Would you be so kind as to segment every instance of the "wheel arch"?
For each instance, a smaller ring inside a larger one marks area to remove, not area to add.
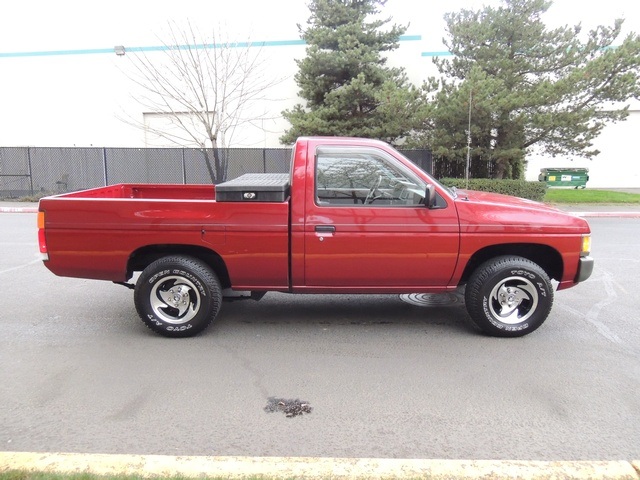
[[[151,245],[139,248],[130,255],[127,265],[127,277],[131,278],[134,272],[143,270],[154,261],[160,258],[172,255],[185,255],[194,257],[204,262],[212,268],[216,274],[223,289],[231,286],[229,273],[226,265],[221,256],[214,251],[204,247],[192,245],[184,245],[164,244],[162,245]]]
[[[483,263],[493,258],[506,255],[516,255],[527,259],[539,265],[547,274],[551,279],[560,280],[563,274],[563,262],[562,257],[556,249],[547,245],[539,244],[517,243],[488,246],[475,252],[468,261],[460,281],[461,284],[466,283],[474,271]]]

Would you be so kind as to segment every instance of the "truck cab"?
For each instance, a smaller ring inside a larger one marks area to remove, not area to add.
[[[452,288],[449,283],[455,269],[459,246],[459,222],[453,199],[446,189],[427,177],[413,164],[382,142],[369,141],[365,147],[356,139],[313,138],[299,140],[294,154],[292,174],[292,276],[294,289],[298,291],[367,293],[448,290]]]

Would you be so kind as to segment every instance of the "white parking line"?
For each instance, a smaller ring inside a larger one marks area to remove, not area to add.
[[[18,270],[41,262],[43,260],[39,258],[37,259],[32,261],[25,264],[9,268],[4,270],[0,270],[0,275],[3,274]]]

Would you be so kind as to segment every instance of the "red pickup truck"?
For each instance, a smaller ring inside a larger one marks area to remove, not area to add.
[[[107,280],[133,287],[135,306],[142,320],[155,332],[172,337],[193,336],[207,327],[218,314],[224,295],[246,295],[258,299],[266,292],[388,294],[448,292],[465,285],[465,303],[471,318],[485,333],[512,338],[534,332],[546,319],[552,306],[555,280],[558,291],[588,279],[594,266],[590,251],[590,228],[585,220],[542,204],[507,196],[445,188],[386,143],[368,139],[307,137],[298,139],[292,154],[291,174],[251,174],[217,185],[161,185],[121,184],[44,198],[39,203],[39,245],[47,267],[56,275]],[[133,285],[127,283],[137,272],[142,272]]]

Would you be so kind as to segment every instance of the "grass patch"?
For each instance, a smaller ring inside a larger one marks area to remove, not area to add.
[[[141,477],[127,476],[99,476],[87,473],[71,473],[67,474],[59,473],[52,473],[18,470],[9,471],[0,473],[0,480],[105,480],[110,479],[117,480],[137,480]]]
[[[12,470],[10,471],[0,472],[0,480],[197,480],[226,480],[228,477],[204,477],[200,476],[196,477],[176,476],[151,476],[145,477],[137,475],[128,475],[124,474],[116,475],[100,475],[89,473],[63,473],[43,472],[20,470]],[[259,477],[251,476],[246,479],[260,479],[264,480],[267,477]]]
[[[43,472],[19,470],[14,470],[0,473],[0,480],[143,480],[143,477],[134,475],[104,475],[104,476],[88,473],[63,473]],[[161,477],[165,478],[169,480],[170,477]],[[172,477],[177,479],[179,477]],[[154,477],[159,479],[160,477]]]
[[[560,189],[548,188],[544,198],[544,202],[555,203],[573,203],[618,204],[640,204],[640,194],[636,194],[624,192],[603,190],[583,189]]]

